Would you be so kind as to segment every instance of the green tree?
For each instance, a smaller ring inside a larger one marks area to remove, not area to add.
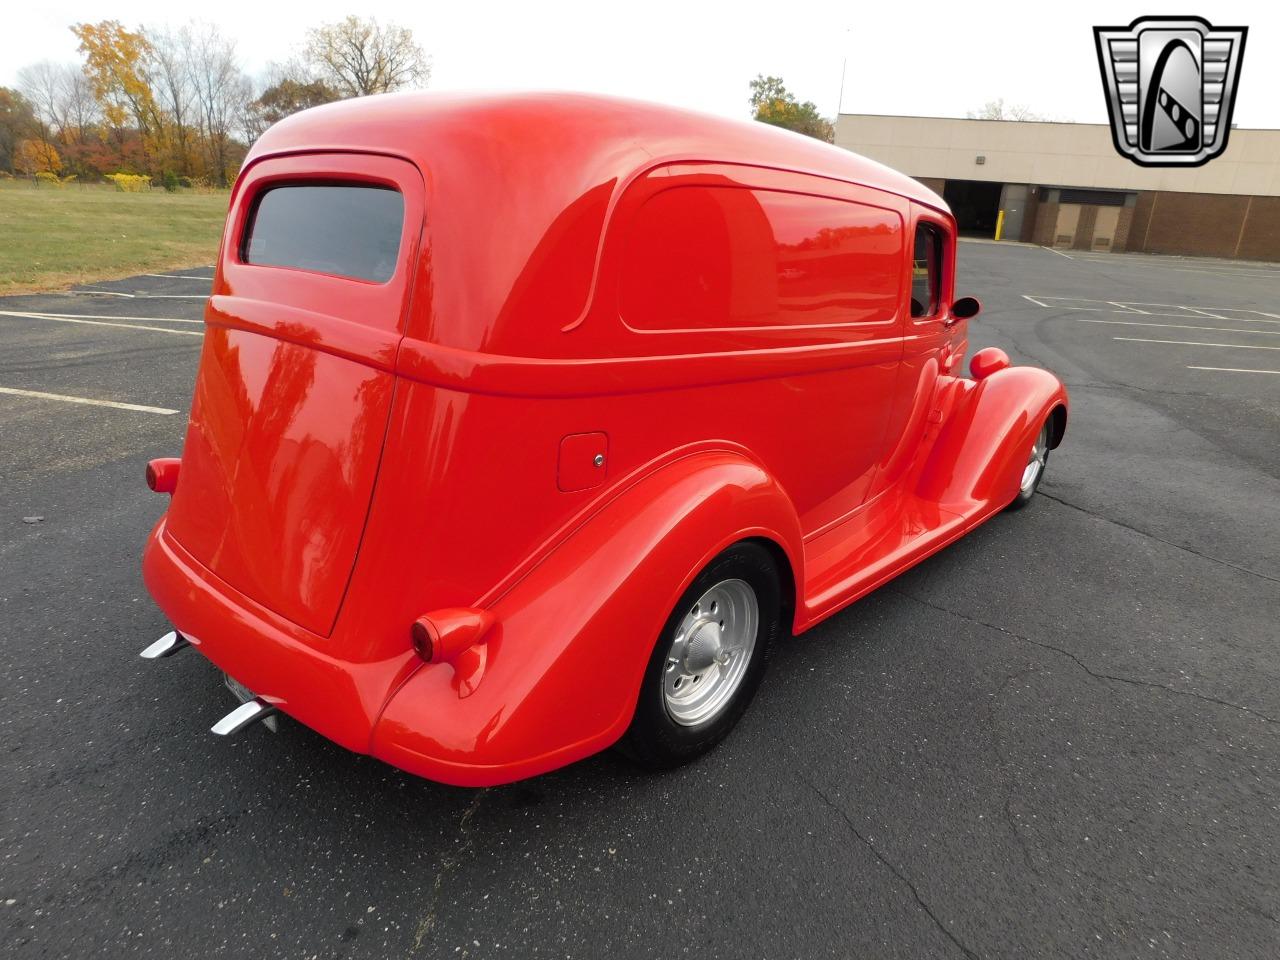
[[[19,91],[0,86],[0,171],[15,172],[14,162],[20,142],[36,133],[38,125],[32,105]]]
[[[785,128],[828,143],[834,142],[834,127],[831,121],[821,116],[816,105],[811,101],[800,102],[786,88],[781,78],[760,74],[750,82],[751,95],[750,100],[754,120]]]

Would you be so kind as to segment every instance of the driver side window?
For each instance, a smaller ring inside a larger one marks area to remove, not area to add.
[[[936,227],[926,223],[919,223],[915,231],[912,276],[911,313],[912,318],[929,318],[938,312],[941,281],[942,238],[941,233]]]

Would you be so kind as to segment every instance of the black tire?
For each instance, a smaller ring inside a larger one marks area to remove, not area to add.
[[[722,552],[700,573],[675,606],[655,644],[641,685],[634,717],[619,746],[630,758],[650,769],[672,768],[689,762],[711,749],[730,732],[747,708],[765,673],[770,647],[780,628],[781,597],[778,572],[770,551],[755,542],[741,542]],[[690,725],[677,722],[670,713],[664,691],[665,674],[672,641],[691,607],[715,586],[729,581],[744,581],[754,593],[758,611],[755,640],[744,672],[726,701],[706,720]]]
[[[1032,483],[1027,487],[1020,487],[1018,494],[1006,509],[1010,511],[1017,511],[1023,509],[1030,503],[1045,475],[1050,452],[1049,446],[1050,430],[1050,425],[1047,419],[1042,426],[1033,447],[1026,466],[1030,465],[1031,460],[1041,451],[1040,467]]]

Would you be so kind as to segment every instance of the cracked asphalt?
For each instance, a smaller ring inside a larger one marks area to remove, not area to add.
[[[993,521],[830,621],[777,649],[766,683],[737,732],[702,762],[662,776],[645,775],[611,752],[535,780],[476,792],[433,785],[335,747],[292,721],[223,743],[206,731],[232,704],[215,670],[197,655],[144,664],[136,653],[168,628],[142,588],[137,562],[144,536],[165,505],[142,485],[143,462],[179,451],[198,351],[203,269],[123,280],[74,293],[0,300],[0,387],[180,410],[172,416],[0,392],[0,676],[3,680],[0,860],[0,926],[5,957],[444,957],[1275,958],[1280,943],[1280,375],[1231,371],[1279,369],[1280,319],[1280,270],[1260,265],[1131,256],[1062,256],[1037,247],[962,243],[959,289],[985,301],[970,341],[1058,371],[1072,390],[1072,422],[1032,506]]]

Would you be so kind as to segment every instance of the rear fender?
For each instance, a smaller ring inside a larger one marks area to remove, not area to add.
[[[783,490],[761,466],[735,450],[697,452],[658,469],[615,496],[491,606],[496,621],[475,655],[462,664],[423,664],[389,700],[372,734],[371,753],[399,767],[439,781],[475,786],[520,779],[575,761],[616,742],[630,722],[643,673],[663,625],[683,591],[715,554],[745,538],[769,539],[791,563],[792,583],[803,583],[801,534],[795,509]]]
[[[1055,419],[1049,440],[1054,447],[1062,440],[1068,401],[1066,389],[1056,376],[1039,368],[1019,366],[999,370],[978,381],[963,380],[949,416],[927,458],[919,478],[919,497],[967,517],[987,515],[1008,505],[1017,495],[1020,475],[1041,425],[1052,413]]]

